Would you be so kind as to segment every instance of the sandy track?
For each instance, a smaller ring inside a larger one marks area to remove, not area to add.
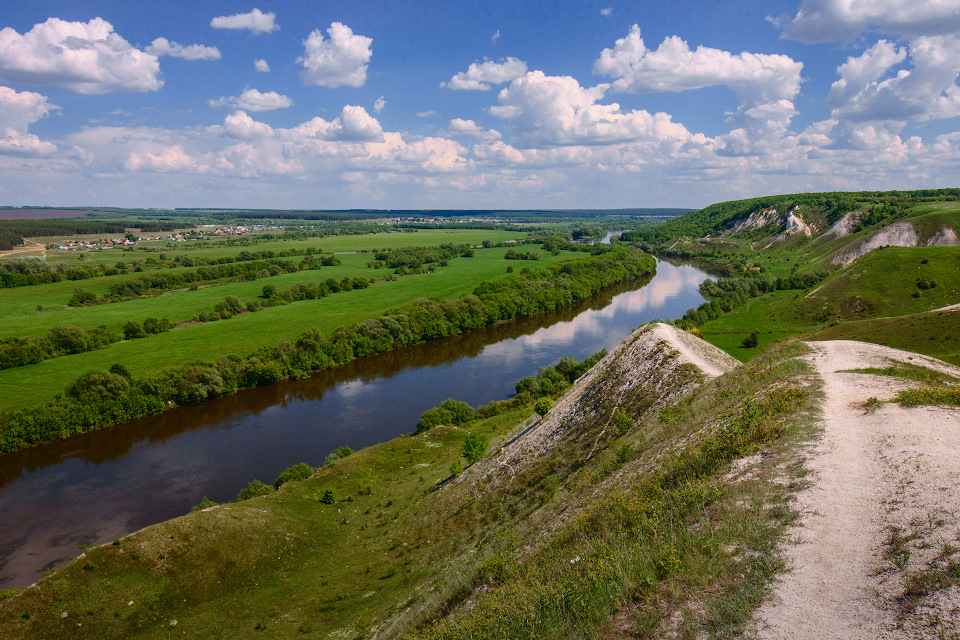
[[[37,242],[26,240],[24,245],[5,251],[0,251],[0,258],[5,258],[30,253],[39,252],[42,259],[46,259],[46,246]]]
[[[651,330],[658,338],[667,342],[681,353],[685,359],[699,368],[709,377],[717,377],[739,366],[740,362],[730,356],[725,352],[701,339],[683,330],[664,323],[656,323]]]
[[[936,613],[947,631],[960,628],[960,601],[955,588],[927,596],[918,608],[908,612],[902,608],[903,576],[883,555],[892,527],[921,534],[911,545],[911,555],[904,570],[915,571],[929,566],[945,540],[957,544],[960,531],[960,411],[937,407],[902,408],[889,403],[868,414],[859,404],[872,397],[885,401],[911,384],[898,378],[841,372],[846,369],[890,366],[891,360],[908,362],[960,376],[960,369],[919,355],[856,341],[811,342],[814,352],[811,361],[824,382],[823,436],[808,453],[812,485],[797,496],[801,520],[785,552],[788,569],[755,618],[759,638],[791,639],[826,638],[846,639],[935,637],[938,629],[930,624]]]

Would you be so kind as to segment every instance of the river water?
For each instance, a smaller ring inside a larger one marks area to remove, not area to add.
[[[78,553],[78,544],[104,543],[141,528],[184,513],[206,496],[217,502],[229,501],[254,477],[270,484],[283,469],[302,461],[317,467],[330,451],[343,444],[358,449],[413,431],[421,413],[449,397],[476,405],[513,396],[515,381],[570,354],[582,359],[604,348],[612,348],[645,321],[680,317],[689,308],[700,304],[699,285],[709,275],[695,267],[660,262],[652,280],[616,287],[571,307],[359,360],[301,381],[284,381],[269,387],[248,390],[195,407],[181,407],[160,415],[0,457],[0,588],[28,586],[47,569]]]

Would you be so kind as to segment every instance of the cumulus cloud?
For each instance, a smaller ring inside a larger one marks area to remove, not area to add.
[[[960,30],[960,5],[950,0],[891,0],[856,2],[848,0],[804,0],[794,18],[775,18],[770,20],[782,27],[783,37],[808,42],[825,42],[851,39],[863,32],[873,30],[881,32],[908,35],[943,35]]]
[[[137,49],[116,33],[110,23],[100,18],[95,18],[86,23],[51,18],[21,35],[10,27],[0,30],[0,79],[24,84],[60,86],[83,94],[100,94],[116,91],[156,91],[163,85],[157,56]]]
[[[472,120],[466,119],[454,118],[451,121],[444,135],[452,136],[465,135],[489,141],[498,140],[503,138],[499,131],[492,129],[484,129]]]
[[[365,142],[380,142],[384,140],[384,133],[379,122],[374,118],[361,106],[345,105],[338,117],[331,121],[327,121],[322,118],[317,117],[294,128],[283,130],[285,135],[289,138],[314,138],[330,141]]]
[[[242,30],[248,30],[257,35],[263,33],[268,33],[278,30],[279,26],[275,24],[276,14],[272,12],[266,13],[261,12],[258,8],[254,8],[253,10],[247,13],[242,13],[225,16],[219,16],[212,19],[210,23],[211,27],[217,29]]]
[[[26,91],[19,93],[9,87],[0,86],[0,153],[15,155],[40,155],[52,153],[57,149],[54,144],[40,140],[37,136],[28,132],[28,127],[35,122],[60,108],[48,102],[47,97],[37,93]]]
[[[448,81],[442,82],[439,86],[455,90],[490,90],[494,84],[503,84],[527,74],[527,66],[525,62],[512,57],[497,62],[488,60],[482,63],[476,62],[470,64],[467,71],[458,73]]]
[[[913,39],[907,47],[899,47],[885,40],[881,40],[866,50],[862,55],[848,58],[837,70],[840,77],[832,86],[827,101],[833,107],[832,118],[854,121],[921,121],[954,117],[960,114],[960,87],[955,83],[960,72],[960,35],[944,36],[920,36]],[[912,69],[896,69],[908,56]]]
[[[167,56],[180,58],[188,60],[204,60],[209,61],[221,59],[221,53],[217,47],[208,46],[196,44],[192,45],[182,45],[176,42],[170,41],[162,37],[158,37],[144,50],[148,53],[157,57]]]
[[[270,69],[269,65],[266,60],[262,59],[254,59],[254,67],[256,71],[264,73],[269,73]]]
[[[246,111],[264,111],[287,108],[294,104],[291,98],[273,91],[263,93],[255,89],[247,89],[242,92],[241,96],[224,97],[214,100],[208,100],[208,104],[212,107],[229,107]]]
[[[195,160],[185,153],[181,145],[174,145],[164,148],[156,153],[145,152],[141,153],[137,152],[131,153],[126,162],[126,168],[133,171],[175,172],[190,171],[194,172],[200,169]]]
[[[333,88],[341,86],[359,87],[365,84],[368,64],[372,54],[371,46],[372,38],[354,34],[349,27],[339,22],[333,22],[327,30],[330,39],[325,39],[319,29],[314,30],[304,42],[304,55],[297,60],[305,68],[300,73],[301,80],[305,85],[322,86]]]
[[[236,139],[247,140],[252,140],[272,137],[274,133],[273,129],[269,125],[254,120],[246,113],[242,110],[238,110],[226,117],[223,126],[223,132],[228,136]]]
[[[609,144],[640,139],[687,138],[690,134],[682,125],[672,122],[669,115],[662,113],[652,115],[643,109],[624,113],[616,103],[605,105],[597,104],[607,90],[608,84],[585,89],[571,76],[547,76],[541,71],[533,71],[513,81],[509,87],[502,90],[498,96],[499,106],[491,107],[492,114],[509,120],[517,141],[523,146],[578,145],[592,145]]]
[[[380,96],[375,102],[373,108],[375,113],[380,113],[386,105],[386,100],[385,102],[384,96]]]
[[[722,85],[732,88],[742,100],[753,105],[781,99],[793,99],[799,91],[803,64],[784,55],[743,53],[735,54],[717,49],[700,46],[693,51],[686,42],[676,36],[667,37],[656,50],[648,49],[641,37],[639,26],[634,24],[626,37],[617,40],[613,49],[604,49],[593,67],[594,73],[608,75],[615,78],[613,90],[640,93],[668,91],[675,92]]]

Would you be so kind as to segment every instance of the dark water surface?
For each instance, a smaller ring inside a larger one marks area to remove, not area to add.
[[[383,354],[314,375],[306,380],[281,382],[270,387],[251,389],[195,407],[181,407],[160,415],[0,457],[0,588],[26,586],[37,580],[45,570],[78,553],[78,544],[105,543],[137,529],[184,513],[206,496],[218,502],[231,500],[254,477],[270,484],[282,470],[301,461],[318,466],[330,451],[343,444],[358,449],[413,431],[421,413],[450,396],[475,406],[514,395],[514,382],[567,355],[583,358],[618,343],[643,322],[658,318],[675,318],[703,301],[697,287],[708,275],[697,268],[660,262],[654,279],[614,288],[569,308]]]

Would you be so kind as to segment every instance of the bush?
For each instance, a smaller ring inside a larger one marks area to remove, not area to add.
[[[464,424],[473,420],[475,415],[474,409],[468,404],[464,402],[451,399],[447,399],[440,403],[440,409],[449,412],[452,423],[456,425]]]
[[[144,319],[143,329],[146,334],[156,334],[169,331],[171,327],[170,321],[166,318],[159,319],[151,317]]]
[[[545,417],[553,407],[553,402],[549,398],[543,397],[537,400],[534,406],[534,411],[542,417]]]
[[[467,460],[470,465],[478,461],[485,455],[487,448],[487,440],[482,434],[474,432],[468,435],[464,443],[462,451],[463,457]]]
[[[258,480],[253,480],[243,489],[237,494],[236,502],[247,500],[256,497],[270,494],[270,493],[274,492],[274,488],[265,484]]]
[[[76,288],[67,305],[74,307],[95,303],[97,300],[96,294],[90,291],[85,290],[81,288]]]
[[[324,462],[324,466],[332,463],[339,459],[344,458],[350,455],[355,452],[349,447],[347,446],[341,446],[336,449],[328,455]]]
[[[310,477],[316,470],[306,463],[300,463],[284,470],[275,481],[274,485],[275,489],[278,489],[287,482],[297,480],[303,480]]]
[[[198,504],[191,507],[191,512],[200,511],[211,507],[218,506],[218,503],[215,502],[204,496]]]
[[[758,347],[759,337],[759,333],[758,329],[753,332],[742,341],[741,346],[744,348],[754,348]]]
[[[143,338],[147,336],[147,334],[142,325],[138,322],[131,320],[123,324],[123,332],[125,339],[132,339]]]
[[[335,504],[336,500],[336,496],[335,492],[331,489],[326,489],[323,493],[319,501],[324,504]]]
[[[452,462],[449,468],[451,475],[455,477],[459,477],[463,472],[463,467],[459,457]]]
[[[441,424],[452,423],[453,418],[449,411],[439,407],[434,407],[424,412],[421,416],[417,424],[416,434],[418,434],[429,430]]]

